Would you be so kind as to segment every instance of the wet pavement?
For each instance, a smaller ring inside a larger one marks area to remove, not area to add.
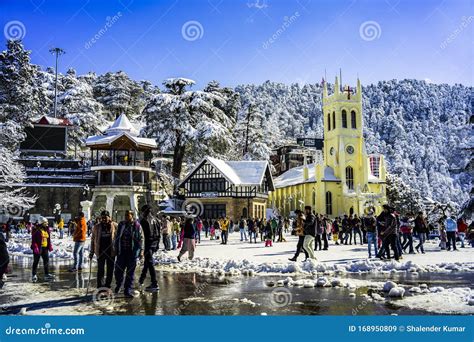
[[[38,309],[47,314],[50,308],[62,307],[65,312],[73,314],[142,315],[304,315],[388,315],[392,314],[405,315],[422,315],[428,312],[395,307],[388,302],[367,301],[362,295],[371,291],[366,286],[351,290],[344,288],[269,287],[268,283],[286,278],[288,276],[222,277],[218,278],[198,273],[187,273],[157,272],[160,291],[156,293],[141,291],[132,299],[126,299],[121,296],[104,296],[103,301],[96,301],[95,284],[95,268],[93,268],[90,295],[85,297],[90,270],[86,269],[80,273],[69,273],[70,262],[61,262],[53,261],[51,271],[57,276],[54,282],[42,282],[42,268],[38,273],[40,283],[27,285],[43,294],[39,301],[34,294],[4,291],[0,292],[0,302],[5,314],[15,314],[24,306],[33,315]],[[423,283],[433,286],[454,287],[472,287],[474,282],[474,273],[461,273],[438,274],[422,273],[416,276],[406,273],[398,273],[390,276],[390,280],[403,284],[416,286]],[[6,286],[30,281],[31,258],[14,257],[12,262],[13,274],[9,276]],[[384,282],[388,279],[387,274],[347,274],[346,278]],[[351,296],[349,292],[354,292],[356,297]],[[23,305],[16,305],[21,299]],[[51,299],[46,298],[51,292]]]

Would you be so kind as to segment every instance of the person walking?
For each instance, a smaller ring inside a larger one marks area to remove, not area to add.
[[[208,238],[209,234],[210,227],[210,223],[208,219],[205,219],[203,222],[204,230],[205,234],[205,238]]]
[[[250,243],[252,243],[252,236],[254,240],[255,245],[256,244],[257,234],[257,227],[256,223],[253,218],[250,218],[247,222],[248,231]]]
[[[465,241],[466,235],[468,228],[468,226],[465,220],[465,218],[466,217],[462,216],[458,219],[457,223],[458,235],[461,242],[461,248],[465,248]]]
[[[201,218],[198,216],[196,220],[196,236],[195,238],[197,243],[200,243],[201,241],[201,232],[203,228],[203,224]]]
[[[49,227],[48,220],[44,217],[42,217],[38,220],[39,224],[33,229],[32,236],[32,241],[31,248],[33,252],[32,278],[32,282],[36,282],[38,280],[37,273],[37,269],[39,264],[40,258],[43,260],[44,274],[44,280],[50,280],[55,277],[49,273],[49,254],[53,249],[51,241],[51,231]]]
[[[447,244],[447,236],[445,224],[444,219],[445,221],[446,217],[442,218],[438,221],[438,226],[440,237],[440,246],[441,250],[446,250]]]
[[[243,216],[240,217],[239,225],[240,237],[240,241],[243,242],[245,238],[245,241],[248,241],[247,235],[245,229],[247,225],[247,221],[245,220]],[[250,230],[249,233],[250,235]]]
[[[286,240],[283,235],[284,225],[284,221],[282,217],[280,216],[278,216],[277,225],[277,233],[278,237],[277,242],[286,242]]]
[[[383,207],[383,228],[381,232],[381,236],[383,241],[382,246],[377,257],[383,260],[384,258],[382,254],[385,252],[387,253],[387,258],[390,258],[390,251],[389,246],[393,251],[395,260],[398,261],[400,257],[399,251],[396,240],[398,239],[397,232],[397,221],[392,209],[389,205],[385,204]]]
[[[172,228],[172,224],[169,216],[164,216],[162,221],[161,228],[161,233],[164,247],[164,251],[170,251],[171,249],[171,242],[170,237]]]
[[[10,260],[8,249],[6,243],[4,234],[0,231],[0,291],[4,286],[5,282],[4,281],[4,276],[7,272],[8,267]]]
[[[333,240],[337,246],[338,244],[339,246],[339,242],[340,226],[339,217],[336,217],[333,222],[332,225],[332,234]],[[342,244],[342,239],[341,242]]]
[[[323,227],[323,223],[319,216],[317,215],[315,215],[315,245],[314,250],[322,250],[322,241]]]
[[[450,251],[452,246],[453,251],[457,251],[456,244],[457,223],[454,215],[453,216],[447,218],[445,222],[446,231],[447,237],[447,250]]]
[[[298,257],[302,250],[305,254],[305,260],[308,259],[308,252],[303,248],[305,236],[304,238],[304,227],[305,217],[301,210],[297,209],[296,211],[295,209],[296,218],[293,222],[295,234],[298,236],[298,241],[295,254],[292,258],[288,259],[291,261],[297,261]]]
[[[400,231],[402,235],[403,239],[401,245],[402,245],[402,249],[405,253],[407,248],[408,248],[410,254],[414,254],[413,239],[413,229],[410,221],[410,217],[406,215],[407,216],[403,216],[400,220]]]
[[[222,221],[221,228],[221,236],[222,240],[221,244],[227,244],[228,234],[229,227],[230,223],[227,217],[224,217]]]
[[[273,234],[274,230],[272,227],[272,220],[271,220],[269,221],[268,221],[266,226],[265,229],[265,247],[272,247],[273,238]]]
[[[314,253],[314,246],[315,238],[316,230],[315,232],[316,223],[316,219],[311,210],[311,206],[305,206],[305,211],[304,232],[304,236],[303,247],[308,254],[308,258],[311,259],[316,260]]]
[[[177,243],[178,237],[180,233],[180,225],[176,218],[173,217],[171,221],[172,221],[172,234],[171,236],[172,250],[176,250],[177,248]],[[159,243],[158,244],[159,246]]]
[[[322,236],[323,242],[323,250],[328,250],[329,246],[329,236],[331,232],[332,224],[330,220],[327,216],[321,214],[320,217],[321,220],[323,224],[323,232]]]
[[[62,217],[59,221],[58,226],[59,236],[60,234],[59,239],[63,239],[64,235],[64,220]]]
[[[90,251],[89,258],[91,262],[95,253],[97,260],[98,267],[97,274],[97,288],[99,289],[104,288],[111,289],[111,285],[113,280],[114,264],[115,254],[114,245],[117,229],[117,224],[110,219],[110,214],[107,210],[101,211],[101,220],[92,228]],[[105,276],[105,283],[104,280],[104,274]]]
[[[184,239],[182,247],[177,258],[179,262],[180,262],[183,255],[187,252],[188,252],[188,256],[189,260],[192,260],[194,256],[195,248],[195,228],[192,217],[188,217],[185,222],[183,232],[184,230]]]
[[[151,206],[146,204],[141,209],[141,215],[140,224],[143,230],[144,242],[144,259],[143,268],[139,280],[140,286],[143,286],[147,273],[150,273],[151,283],[145,290],[151,292],[155,292],[159,290],[153,258],[153,254],[158,250],[159,246],[160,234],[161,228],[158,221],[152,213],[152,209]]]
[[[376,221],[374,217],[374,213],[371,209],[367,215],[367,216],[363,218],[363,224],[367,233],[367,238],[368,250],[369,258],[372,258],[372,246],[373,244],[375,256],[378,255],[378,241],[377,243],[378,238],[377,236]]]
[[[82,266],[84,258],[84,248],[86,239],[87,229],[87,223],[83,212],[79,212],[78,216],[76,218],[76,227],[73,235],[74,247],[73,251],[74,263],[73,267],[68,271],[71,272],[82,271]]]
[[[349,217],[346,215],[344,215],[344,217],[342,220],[342,230],[343,236],[341,240],[341,243],[347,245],[349,241],[350,246],[351,244],[352,246],[352,234],[351,217]]]
[[[143,259],[144,253],[144,236],[142,228],[139,222],[134,219],[134,213],[130,210],[126,210],[124,220],[119,223],[116,236],[114,243],[114,248],[117,254],[115,266],[115,274],[116,286],[114,292],[118,294],[123,284],[125,297],[130,298],[134,297],[132,293],[133,289],[134,275],[138,259]]]
[[[361,228],[361,221],[356,213],[354,215],[351,221],[352,231],[353,229],[354,244],[357,245],[357,241],[356,237],[359,236],[361,246],[362,245],[363,245],[362,231]]]
[[[421,254],[425,254],[423,244],[425,243],[429,230],[425,217],[424,217],[422,212],[418,212],[416,219],[415,217],[414,226],[414,232],[418,235],[419,241],[418,245],[416,247],[415,245],[415,249],[419,254],[421,249]]]

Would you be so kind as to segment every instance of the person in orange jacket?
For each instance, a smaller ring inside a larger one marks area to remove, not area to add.
[[[73,254],[74,258],[74,265],[69,271],[71,272],[82,271],[83,257],[87,231],[87,224],[84,213],[81,211],[76,219],[76,228],[73,235],[73,241],[75,241]]]

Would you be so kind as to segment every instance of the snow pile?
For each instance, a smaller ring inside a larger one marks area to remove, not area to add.
[[[439,314],[474,314],[474,295],[471,289],[465,287],[461,288],[456,288],[444,289],[438,292],[439,288],[433,288],[437,290],[428,293],[406,297],[393,302],[392,304],[400,307],[404,307],[409,309],[424,310],[430,312],[435,312]]]
[[[474,271],[474,267],[472,263],[444,263],[436,265],[418,265],[411,261],[401,262],[394,261],[386,262],[375,260],[357,260],[338,264],[324,263],[313,260],[309,260],[302,262],[265,262],[261,263],[247,259],[228,259],[202,258],[198,257],[192,260],[183,260],[180,264],[175,256],[171,256],[169,253],[159,252],[154,256],[155,264],[161,265],[163,269],[184,272],[193,272],[200,271],[205,273],[222,272],[227,275],[242,275],[267,274],[290,274],[313,275],[318,273],[331,275],[335,274],[354,273],[386,273],[409,272],[413,274],[415,269],[418,272],[428,272],[445,273],[455,271],[459,271],[470,272]]]

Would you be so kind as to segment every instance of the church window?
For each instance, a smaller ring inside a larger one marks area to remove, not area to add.
[[[351,111],[351,125],[352,129],[356,129],[357,128],[356,117],[356,113],[355,111]]]
[[[347,114],[346,110],[342,110],[342,128],[347,128]]]
[[[312,202],[313,208],[316,204],[316,193],[313,189],[312,196]]]
[[[333,126],[332,124],[334,130],[336,127],[336,115],[334,111],[333,114]]]
[[[332,194],[329,190],[327,193],[326,191],[326,214],[328,215],[332,215]]]
[[[351,166],[347,166],[349,167],[346,167],[346,184],[349,190],[353,190],[354,188],[354,176],[353,169]]]
[[[329,112],[327,116],[328,126],[328,131],[332,130],[331,129],[331,121],[330,114]]]

